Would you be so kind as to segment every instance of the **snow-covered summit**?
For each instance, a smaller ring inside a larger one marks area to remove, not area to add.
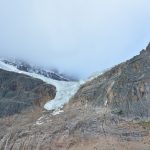
[[[0,60],[6,64],[12,65],[13,66],[20,70],[31,73],[34,73],[45,76],[46,77],[56,80],[63,81],[74,81],[74,79],[73,78],[66,75],[60,73],[55,69],[45,69],[45,68],[33,65],[30,64],[25,61],[18,59],[13,59],[11,58],[7,59],[3,58],[5,59],[0,59]]]
[[[81,82],[73,81],[65,81],[55,80],[51,78],[45,77],[44,75],[36,73],[37,72],[30,72],[22,70],[19,70],[18,67],[12,64],[8,63],[5,62],[0,60],[0,69],[2,69],[8,71],[24,74],[25,74],[32,77],[40,79],[49,84],[51,84],[55,86],[57,91],[56,93],[56,97],[52,100],[45,104],[44,108],[47,110],[57,110],[63,107],[64,105],[64,104],[68,103],[68,102],[72,96],[76,93],[79,88],[81,84]]]

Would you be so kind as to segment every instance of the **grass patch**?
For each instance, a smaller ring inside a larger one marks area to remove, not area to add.
[[[114,110],[110,113],[115,114],[121,116],[124,114],[122,110]]]
[[[140,122],[136,123],[144,128],[146,128],[150,129],[150,121],[142,121]]]

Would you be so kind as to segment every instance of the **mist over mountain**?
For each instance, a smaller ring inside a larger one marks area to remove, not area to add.
[[[123,1],[115,0],[104,0],[106,1],[96,0],[91,1],[83,0],[78,0],[74,1],[66,0],[61,1],[61,0],[56,1],[48,0],[43,1],[27,0],[23,2],[17,0],[13,1],[0,1],[0,18],[1,22],[0,27],[0,56],[20,58],[35,64],[47,67],[53,67],[63,72],[74,74],[81,78],[87,78],[92,73],[96,71],[103,70],[128,59],[137,54],[142,48],[146,46],[150,38],[150,33],[149,29],[150,23],[149,17],[150,11],[149,7],[150,1],[148,0],[132,2],[129,0]]]
[[[138,54],[130,59],[101,73],[93,74],[88,80],[82,81],[67,81],[61,78],[57,79],[55,77],[49,76],[42,71],[36,68],[28,66],[26,63],[18,62],[0,61],[0,121],[0,150],[6,149],[11,150],[18,150],[29,149],[38,150],[42,149],[47,150],[81,150],[85,149],[90,150],[101,149],[118,150],[122,150],[122,146],[126,150],[140,150],[142,149],[149,150],[150,146],[149,140],[150,134],[150,113],[149,111],[150,103],[150,44]]]
[[[37,74],[45,76],[45,77],[50,78],[61,81],[77,81],[78,79],[75,75],[71,75],[63,73],[60,73],[56,68],[50,67],[39,66],[35,64],[30,63],[24,60],[12,58],[1,58],[0,60],[6,64],[13,66],[22,71],[24,71],[32,73],[37,73]]]
[[[150,12],[150,0],[79,0],[8,0],[0,0],[0,150],[150,150],[150,42]]]

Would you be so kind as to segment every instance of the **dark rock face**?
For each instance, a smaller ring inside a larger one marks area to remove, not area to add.
[[[10,115],[12,115],[16,113],[20,113],[21,111],[26,109],[30,107],[37,106],[39,107],[44,105],[47,101],[52,99],[55,97],[56,91],[55,87],[51,85],[48,85],[42,81],[38,79],[33,78],[25,75],[12,72],[5,71],[0,69],[0,117]]]
[[[112,110],[112,112],[122,115],[130,117],[149,117],[150,115],[150,61],[150,43],[145,50],[141,51],[140,55],[136,56],[130,60],[117,66],[106,72],[102,75],[91,81],[82,86],[75,96],[74,97],[72,101],[74,104],[79,101],[80,101],[82,105],[88,103],[90,103],[95,106],[108,107]]]
[[[146,48],[146,51],[149,52],[150,52],[150,42]]]

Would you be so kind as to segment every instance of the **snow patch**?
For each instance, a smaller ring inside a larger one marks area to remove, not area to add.
[[[55,110],[52,114],[54,116],[58,115],[59,114],[65,112],[63,110],[57,109],[59,110]]]
[[[40,117],[36,122],[36,125],[41,125],[45,122],[42,121],[43,117],[44,116]]]
[[[104,103],[105,108],[106,107],[108,103],[108,101],[107,99]]]
[[[101,75],[110,70],[111,68],[110,69],[106,69],[100,72],[95,72],[85,81],[91,81]]]

